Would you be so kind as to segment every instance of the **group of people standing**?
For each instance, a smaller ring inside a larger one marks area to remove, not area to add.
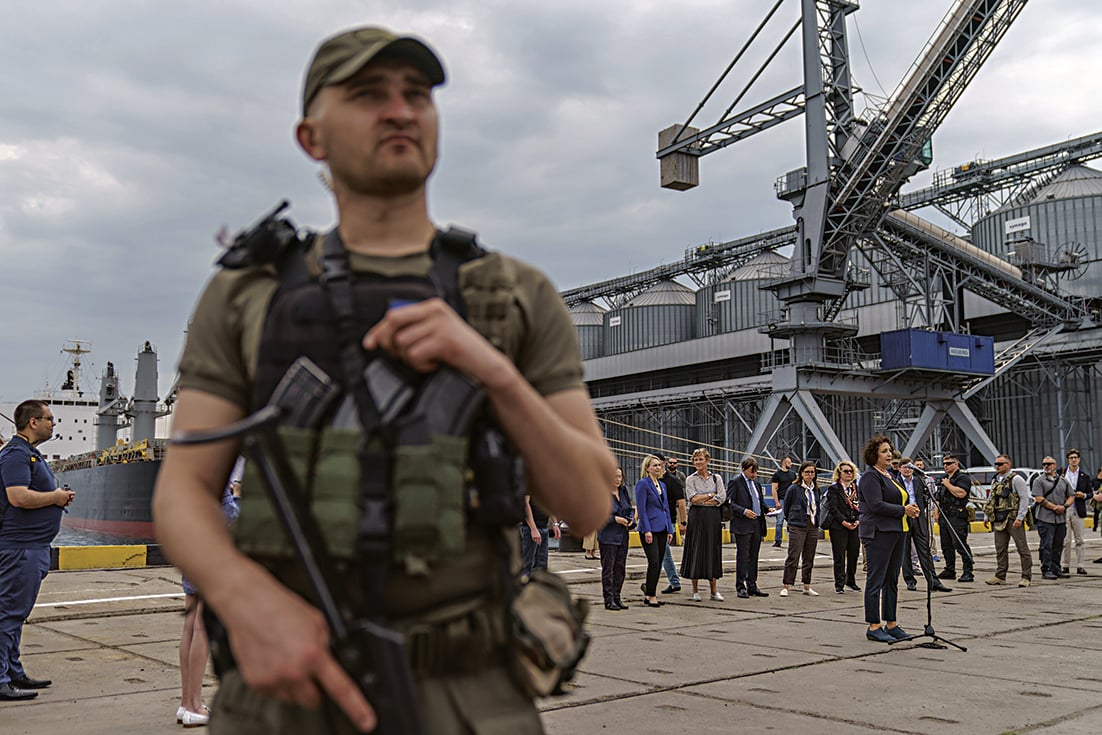
[[[695,471],[683,480],[677,470],[677,460],[648,453],[641,462],[640,477],[630,494],[625,487],[622,470],[617,469],[612,483],[610,513],[605,525],[597,534],[602,571],[602,590],[606,609],[615,611],[627,608],[622,599],[629,531],[637,528],[648,564],[645,580],[641,585],[644,607],[660,607],[663,603],[657,599],[659,579],[664,567],[670,584],[662,592],[669,593],[681,591],[681,576],[691,580],[694,600],[700,601],[699,580],[709,580],[711,600],[723,601],[716,582],[722,575],[722,548],[720,507],[725,500],[725,487],[721,478],[708,470],[709,453],[702,447],[694,452],[692,458]],[[679,575],[669,548],[675,537],[675,525],[686,539]]]
[[[835,465],[829,486],[819,488],[817,463],[806,460],[793,471],[791,458],[785,456],[770,483],[777,515],[775,548],[783,544],[782,527],[788,525],[788,544],[780,596],[788,597],[799,573],[803,595],[818,596],[811,586],[815,554],[822,531],[829,531],[835,593],[862,592],[856,578],[862,555],[865,559],[864,605],[868,639],[889,643],[908,637],[896,621],[900,575],[909,590],[917,589],[916,571],[921,571],[930,591],[951,592],[942,580],[974,581],[974,561],[968,541],[971,519],[971,480],[952,453],[943,457],[944,476],[937,482],[926,476],[923,460],[901,456],[886,436],[876,434],[863,447],[864,472],[848,460]],[[659,607],[658,584],[663,565],[673,566],[668,552],[678,524],[686,540],[679,575],[692,581],[692,601],[702,601],[699,580],[708,580],[710,600],[723,601],[717,584],[722,575],[722,527],[726,518],[736,549],[736,595],[741,598],[769,596],[757,584],[759,550],[767,534],[766,486],[758,481],[759,464],[752,456],[742,460],[739,472],[727,482],[709,469],[710,454],[702,447],[692,453],[694,472],[681,480],[663,455],[646,455],[633,493],[628,492],[619,469],[612,490],[612,512],[599,536],[606,609],[625,609],[621,597],[629,531],[637,526],[647,562],[646,578],[641,587],[646,607]],[[1079,451],[1067,452],[1068,467],[1058,470],[1052,457],[1044,458],[1044,471],[1030,486],[1012,470],[1010,457],[1004,454],[995,459],[996,476],[985,510],[985,524],[993,525],[997,561],[995,576],[987,584],[1006,584],[1009,542],[1013,539],[1022,561],[1021,587],[1032,584],[1032,559],[1025,534],[1026,514],[1032,506],[1039,535],[1043,579],[1069,577],[1072,544],[1064,545],[1065,534],[1076,535],[1076,572],[1083,575],[1082,531],[1090,500],[1102,506],[1102,470],[1094,481],[1079,470]],[[938,573],[932,523],[939,522],[944,568]],[[679,591],[680,579],[667,568],[670,584],[663,592]]]

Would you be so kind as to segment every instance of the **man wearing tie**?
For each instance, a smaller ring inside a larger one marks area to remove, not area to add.
[[[730,530],[736,544],[736,593],[739,598],[758,597],[767,597],[768,593],[760,590],[757,585],[758,565],[760,546],[766,531],[764,495],[761,486],[756,480],[758,464],[754,458],[748,457],[741,462],[742,472],[728,484],[728,498],[733,514],[730,524]]]
[[[912,563],[912,547],[917,555],[920,567],[927,584],[933,591],[947,592],[952,591],[937,578],[930,548],[929,540],[928,503],[929,488],[925,481],[925,477],[916,477],[914,465],[909,457],[903,457],[900,466],[900,481],[907,491],[910,498],[920,509],[920,515],[916,521],[910,524],[905,540],[902,570],[902,574],[908,590],[913,591],[917,590],[916,579]]]

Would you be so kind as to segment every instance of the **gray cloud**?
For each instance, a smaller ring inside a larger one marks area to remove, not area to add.
[[[189,312],[217,254],[211,236],[222,224],[241,228],[284,196],[293,201],[296,221],[320,228],[332,223],[333,207],[292,139],[303,67],[318,40],[339,29],[368,21],[411,30],[430,40],[445,58],[451,79],[438,96],[442,119],[442,159],[429,190],[434,217],[480,230],[486,242],[541,265],[563,289],[676,259],[693,244],[731,239],[789,223],[790,210],[772,195],[772,180],[803,162],[802,127],[797,120],[702,160],[700,188],[681,194],[658,188],[657,130],[686,118],[763,15],[766,4],[753,0],[689,0],[677,4],[619,0],[547,3],[494,1],[268,2],[241,0],[151,3],[128,0],[57,0],[6,9],[0,32],[0,67],[10,71],[0,81],[5,107],[0,123],[0,288],[6,317],[0,321],[0,352],[4,357],[0,397],[15,400],[38,388],[65,338],[91,339],[97,369],[112,359],[130,382],[130,359],[145,338],[160,346],[163,388],[171,378]],[[936,168],[979,157],[998,157],[1097,129],[1101,54],[1093,32],[1101,12],[1089,0],[1034,0],[935,137]],[[946,2],[864,3],[850,38],[856,81],[873,95],[892,91],[950,4]],[[800,79],[798,46],[792,45],[746,98],[743,107],[796,85]],[[756,66],[747,62],[724,87],[697,122],[713,123]],[[761,59],[796,16],[798,3],[789,2],[747,60]]]

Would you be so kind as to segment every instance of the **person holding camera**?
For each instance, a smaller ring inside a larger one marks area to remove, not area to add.
[[[996,569],[994,577],[986,581],[990,585],[1005,585],[1009,564],[1008,558],[1009,542],[1013,538],[1021,563],[1021,578],[1018,587],[1030,587],[1032,574],[1032,558],[1026,537],[1025,520],[1030,504],[1029,490],[1024,479],[1011,470],[1011,461],[1008,455],[1003,454],[996,457],[994,464],[997,474],[991,485],[989,498],[984,507],[985,518],[984,523],[985,529],[993,523],[996,555]]]
[[[600,551],[602,591],[606,610],[619,611],[629,608],[621,601],[621,592],[626,573],[626,562],[628,547],[628,532],[635,526],[634,511],[630,495],[623,482],[623,471],[617,466],[611,493],[612,499],[610,516],[604,527],[596,533]]]
[[[720,507],[726,499],[724,483],[720,476],[707,470],[710,455],[706,449],[698,448],[693,452],[692,461],[696,471],[685,479],[685,496],[689,506],[685,545],[680,570],[682,576],[692,581],[692,601],[701,601],[698,585],[700,579],[709,579],[710,600],[723,602],[724,598],[717,590],[718,578],[722,577],[722,520]]]

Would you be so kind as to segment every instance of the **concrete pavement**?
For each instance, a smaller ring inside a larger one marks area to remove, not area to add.
[[[588,626],[594,641],[567,695],[540,702],[550,735],[655,730],[701,733],[779,731],[829,733],[1097,733],[1102,727],[1102,567],[1088,560],[1102,556],[1102,541],[1091,533],[1087,550],[1089,575],[1042,583],[1036,570],[1033,588],[985,586],[994,566],[990,534],[971,537],[976,556],[976,584],[949,583],[955,591],[932,598],[936,632],[969,649],[927,650],[909,642],[890,647],[865,641],[861,593],[834,594],[830,579],[829,546],[817,559],[814,585],[822,596],[778,598],[783,550],[763,545],[760,583],[771,597],[740,601],[733,593],[733,546],[725,547],[724,602],[690,602],[688,581],[680,594],[661,596],[668,604],[658,610],[641,607],[638,583],[645,565],[641,551],[632,549],[624,592],[627,612],[608,612],[600,605],[599,564],[577,554],[551,553],[551,566],[570,582],[575,593],[594,602]],[[24,735],[178,733],[174,717],[179,695],[177,648],[183,612],[178,573],[169,568],[52,572],[23,635],[23,660],[30,674],[57,681],[30,703],[0,703],[0,732]],[[925,591],[900,593],[900,624],[913,633],[921,632],[925,617]],[[207,701],[218,685],[209,677]]]

